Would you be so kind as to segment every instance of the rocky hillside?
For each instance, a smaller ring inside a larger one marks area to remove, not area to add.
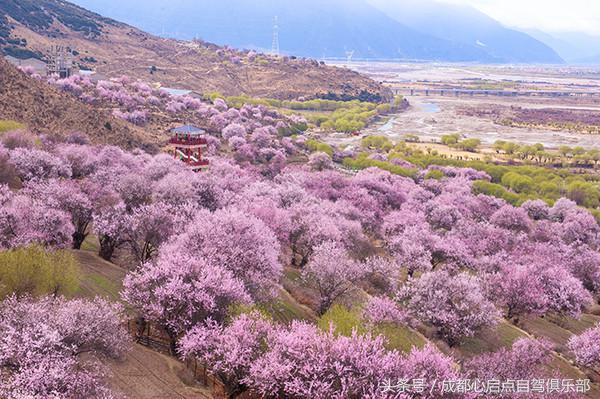
[[[55,88],[46,83],[29,77],[0,58],[0,119],[14,120],[26,124],[31,131],[58,136],[64,136],[74,132],[82,132],[89,136],[93,142],[113,144],[128,148],[140,147],[150,149],[152,143],[158,142],[152,136],[152,132],[142,132],[141,129],[111,116],[110,112],[97,109],[83,103],[74,97]]]
[[[44,58],[52,45],[60,44],[73,50],[76,62],[85,67],[90,67],[109,77],[125,74],[171,87],[190,89],[205,93],[217,91],[227,95],[245,94],[252,96],[285,99],[325,97],[346,99],[359,98],[370,101],[388,99],[391,93],[380,84],[349,70],[327,66],[314,60],[296,59],[292,57],[273,57],[246,51],[242,52],[200,41],[190,42],[159,38],[135,28],[101,16],[67,2],[56,0],[5,0],[0,3],[0,46],[6,54]]]

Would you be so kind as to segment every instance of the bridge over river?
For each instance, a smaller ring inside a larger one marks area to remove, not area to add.
[[[465,96],[487,96],[510,97],[546,97],[550,98],[561,97],[600,97],[600,91],[557,91],[535,90],[492,90],[470,89],[444,88],[391,88],[395,95],[414,96],[452,96],[456,97]]]

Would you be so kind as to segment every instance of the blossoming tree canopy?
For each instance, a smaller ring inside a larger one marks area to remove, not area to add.
[[[21,395],[52,398],[65,397],[92,397],[111,393],[103,381],[104,373],[103,368],[98,361],[90,362],[81,358],[84,353],[91,353],[98,357],[118,358],[124,354],[128,347],[129,338],[122,325],[123,309],[119,306],[101,299],[91,300],[70,300],[46,297],[36,300],[11,297],[0,303],[0,333],[3,338],[0,342],[0,368],[9,368],[8,374],[4,374],[0,385],[0,394],[9,397]]]

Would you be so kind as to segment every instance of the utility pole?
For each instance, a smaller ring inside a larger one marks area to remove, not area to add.
[[[73,57],[71,52],[72,50],[65,47],[61,45],[54,45],[50,47],[50,52],[48,66],[48,75],[57,75],[60,79],[68,78],[73,72]]]
[[[353,50],[349,51],[346,51],[347,63],[350,63],[352,61],[352,57],[353,57],[355,51]]]
[[[273,28],[272,47],[271,51],[272,55],[279,56],[280,52],[279,39],[279,25],[278,18],[276,15],[274,18]]]

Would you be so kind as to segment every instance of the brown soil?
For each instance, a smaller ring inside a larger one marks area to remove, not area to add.
[[[191,374],[187,371],[182,363],[173,358],[154,351],[136,343],[123,361],[110,361],[106,363],[110,368],[112,374],[109,379],[109,386],[116,392],[123,394],[129,399],[212,399],[213,397],[207,389],[193,383],[186,385],[185,381],[192,381]]]

